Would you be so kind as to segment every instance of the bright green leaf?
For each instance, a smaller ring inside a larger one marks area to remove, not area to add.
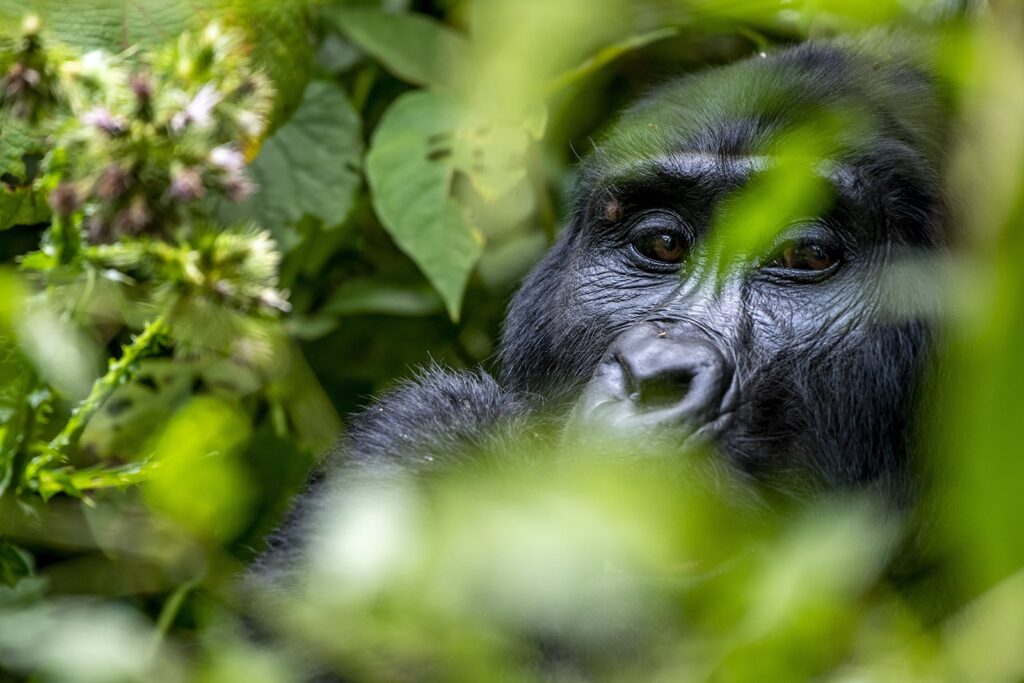
[[[145,497],[151,507],[202,538],[226,539],[244,523],[252,502],[252,489],[239,455],[251,435],[250,419],[234,403],[213,397],[200,396],[194,398],[177,411],[158,439],[155,450],[153,476],[146,484]]]
[[[340,9],[327,14],[339,30],[398,77],[418,85],[438,87],[453,86],[458,80],[458,69],[470,63],[468,42],[465,37],[437,21],[418,14],[395,14],[373,9]]]
[[[174,39],[183,31],[196,24],[197,15],[211,6],[211,2],[187,0],[46,0],[0,0],[0,25],[18,26],[24,15],[31,12],[40,17],[45,33],[71,46],[86,49],[104,48],[117,51],[136,44],[150,47]]]
[[[466,282],[482,251],[483,237],[467,220],[463,209],[451,196],[451,185],[455,171],[453,141],[465,114],[453,99],[436,93],[420,91],[403,95],[386,113],[376,131],[367,158],[367,175],[373,191],[374,207],[384,226],[402,250],[412,258],[441,295],[453,320],[458,318]]]
[[[41,194],[30,189],[19,189],[11,191],[0,184],[0,230],[20,225],[32,225],[46,222],[50,215],[49,207]]]

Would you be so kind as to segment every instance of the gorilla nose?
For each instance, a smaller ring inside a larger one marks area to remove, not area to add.
[[[611,426],[624,427],[683,423],[696,429],[720,417],[724,409],[723,403],[732,379],[732,366],[714,344],[696,337],[675,335],[652,324],[643,324],[621,335],[614,343],[585,391],[581,407],[583,416]]]
[[[652,326],[644,325],[628,332],[617,341],[611,356],[620,367],[623,390],[627,399],[641,410],[648,411],[669,410],[679,418],[700,422],[712,419],[717,415],[731,375],[724,357],[712,343],[697,339],[674,338]]]

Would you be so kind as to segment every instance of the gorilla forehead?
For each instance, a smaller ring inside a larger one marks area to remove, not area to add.
[[[918,64],[924,46],[903,36],[898,39],[873,36],[852,43],[807,44],[669,82],[626,111],[600,146],[600,152],[588,161],[588,172],[599,173],[628,166],[638,158],[669,157],[681,151],[710,153],[725,156],[741,156],[763,153],[771,140],[781,132],[803,124],[817,125],[838,115],[853,125],[839,126],[834,143],[854,154],[866,152],[886,138],[935,160],[941,158],[945,106],[936,84]]]

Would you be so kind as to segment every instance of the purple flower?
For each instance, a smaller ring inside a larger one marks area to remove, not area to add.
[[[116,214],[113,221],[113,227],[116,233],[122,234],[135,235],[142,233],[151,224],[152,216],[144,196],[138,195],[131,200],[127,206]]]
[[[196,168],[186,167],[175,173],[171,180],[171,183],[164,198],[174,201],[188,203],[203,198],[206,192],[200,174]]]
[[[222,145],[211,150],[208,159],[210,164],[223,172],[222,178],[220,180],[224,191],[233,202],[240,202],[252,194],[255,188],[252,182],[245,174],[246,160],[244,154],[232,145]]]
[[[49,202],[51,207],[56,214],[65,218],[71,215],[81,207],[80,199],[74,185],[69,182],[61,182],[53,191],[49,197]]]
[[[95,191],[97,196],[101,199],[107,201],[115,200],[123,195],[127,190],[129,186],[129,180],[128,173],[120,166],[116,164],[110,164],[101,173],[95,185]]]
[[[126,132],[128,125],[127,121],[122,117],[115,117],[106,107],[97,106],[82,115],[81,119],[84,124],[95,128],[111,136],[118,136]]]
[[[175,114],[170,121],[170,129],[177,134],[181,134],[189,125],[194,125],[200,128],[208,127],[212,122],[212,111],[223,98],[212,84],[207,84],[201,88],[183,110]]]
[[[131,78],[130,83],[130,87],[133,93],[141,105],[146,105],[151,101],[153,93],[152,83],[147,73],[136,73]]]
[[[230,174],[223,180],[223,187],[224,191],[232,202],[237,203],[241,202],[253,194],[255,187],[254,183],[243,173],[239,172]]]

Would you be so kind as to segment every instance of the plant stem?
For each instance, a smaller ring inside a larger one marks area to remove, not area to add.
[[[189,580],[178,586],[165,602],[158,617],[149,655],[151,659],[156,656],[163,641],[169,631],[185,600],[189,593],[201,583],[197,577]]]
[[[162,315],[148,323],[140,334],[133,339],[131,343],[123,347],[121,357],[111,362],[105,375],[94,382],[89,395],[73,410],[69,419],[60,432],[50,441],[42,452],[30,461],[25,471],[25,481],[30,482],[36,478],[40,470],[56,460],[66,459],[68,452],[77,442],[89,419],[103,406],[113,390],[128,380],[134,372],[138,360],[150,351],[161,335],[167,330],[166,318]]]

